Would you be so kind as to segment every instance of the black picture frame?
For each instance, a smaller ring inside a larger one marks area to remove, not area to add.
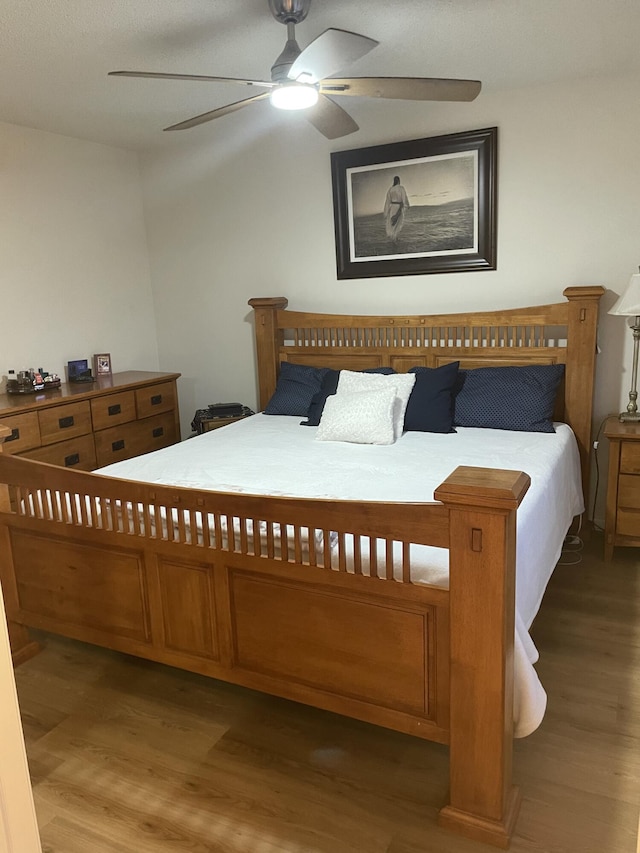
[[[497,269],[496,233],[497,127],[331,153],[331,164],[338,279],[346,279],[487,270]],[[386,198],[397,199],[387,204]],[[401,191],[405,187],[404,202]]]

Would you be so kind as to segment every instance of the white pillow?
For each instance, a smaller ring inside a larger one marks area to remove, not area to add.
[[[395,385],[379,390],[337,394],[328,396],[316,434],[315,439],[321,441],[338,441],[365,444],[387,445],[395,442],[395,430],[394,415],[397,397]]]
[[[395,433],[396,440],[402,435],[404,427],[404,418],[409,398],[416,379],[415,374],[406,373],[402,374],[381,374],[357,372],[341,369],[336,394],[339,395],[344,392],[380,390],[395,386],[399,402],[394,415]]]

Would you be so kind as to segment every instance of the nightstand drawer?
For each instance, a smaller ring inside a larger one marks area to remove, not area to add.
[[[93,435],[84,435],[24,453],[25,457],[39,461],[64,467],[71,467],[89,471],[96,467],[96,458]]]
[[[215,418],[201,421],[201,429],[203,433],[217,429],[244,419],[248,415],[241,415],[243,416],[224,418]]]
[[[640,443],[636,442],[623,441],[621,444],[620,465],[620,472],[624,474],[635,474],[640,475]]]
[[[640,476],[624,474],[621,474],[619,478],[618,491],[618,505],[620,509],[630,509],[640,511]],[[636,535],[640,535],[640,526],[636,531]]]
[[[616,525],[616,535],[635,537],[637,539],[640,534],[640,509],[628,509],[620,507],[617,514]]]
[[[38,421],[38,414],[35,412],[14,415],[8,418],[0,419],[0,425],[4,426],[11,430],[11,435],[6,438],[3,445],[4,451],[10,453],[19,453],[40,446],[40,433]]]
[[[133,422],[95,433],[97,463],[99,467],[146,453],[177,442],[175,422],[173,411],[155,417]]]
[[[138,418],[146,418],[161,413],[175,410],[177,406],[174,383],[168,382],[140,389],[135,392]]]
[[[74,437],[91,433],[92,427],[90,406],[88,401],[84,401],[43,410],[38,413],[39,425],[42,445],[47,445]]]
[[[136,409],[135,392],[129,391],[110,395],[91,401],[91,411],[94,431],[104,429],[131,421],[136,420]]]

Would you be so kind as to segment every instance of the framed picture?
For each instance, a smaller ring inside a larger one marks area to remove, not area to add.
[[[86,358],[73,360],[67,362],[67,375],[68,381],[72,383],[79,382],[93,382],[93,377]]]
[[[480,130],[332,153],[331,160],[338,279],[485,270],[496,269],[496,191],[497,131],[496,127]]]
[[[96,354],[93,356],[94,362],[94,372],[97,377],[111,375],[112,371],[110,354],[104,353],[102,354]]]

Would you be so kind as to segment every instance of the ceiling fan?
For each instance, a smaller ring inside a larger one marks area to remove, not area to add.
[[[268,98],[273,106],[281,109],[304,110],[306,118],[328,139],[338,138],[358,130],[358,126],[351,116],[333,100],[334,96],[356,96],[423,101],[470,101],[476,98],[481,88],[480,81],[442,78],[385,77],[335,78],[331,76],[363,56],[377,46],[378,42],[362,35],[338,29],[327,29],[302,51],[295,38],[295,26],[306,18],[312,0],[268,0],[271,12],[276,20],[287,26],[287,43],[271,68],[271,80],[267,81],[200,75],[134,71],[109,71],[110,76],[154,78],[232,83],[267,90],[254,96],[210,111],[165,128],[167,131],[188,129],[239,110]]]

